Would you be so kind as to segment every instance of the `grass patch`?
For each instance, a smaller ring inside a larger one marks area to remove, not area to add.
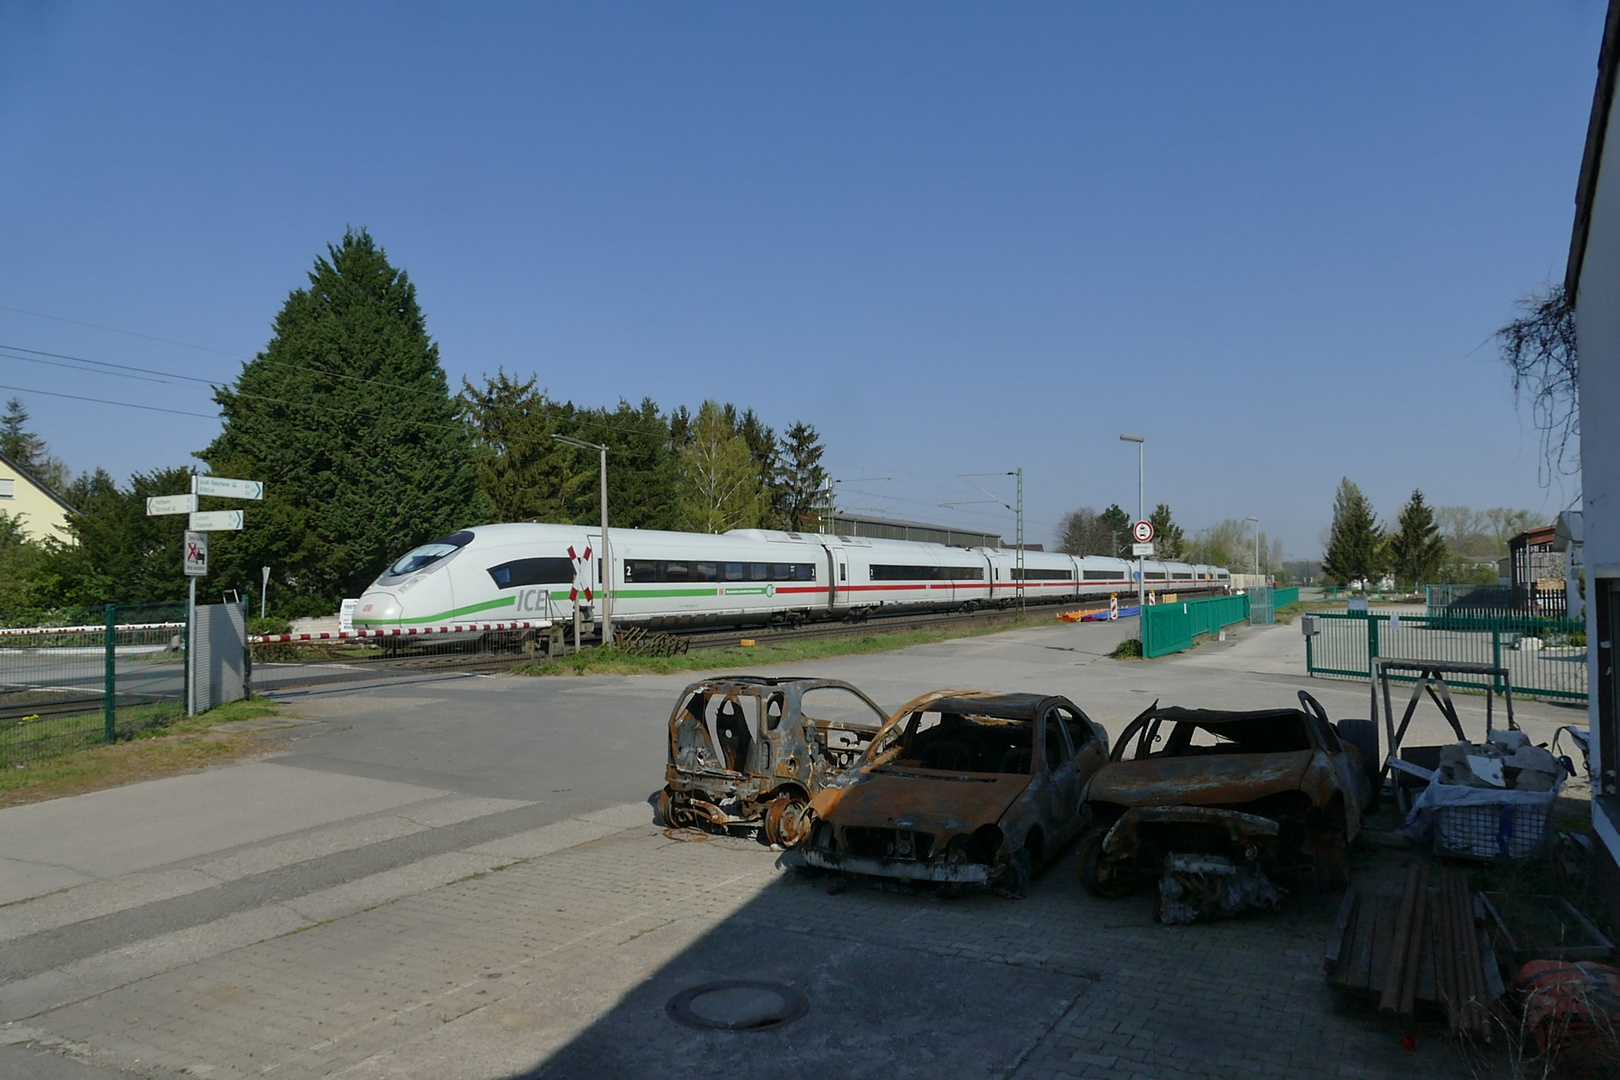
[[[1123,660],[1138,660],[1143,658],[1143,649],[1141,639],[1129,638],[1119,642],[1109,655],[1112,659]]]
[[[191,718],[181,717],[165,727],[149,727],[123,742],[97,745],[21,766],[9,765],[0,770],[0,803],[14,805],[94,791],[230,762],[264,750],[267,744],[251,732],[217,732],[210,729],[215,725],[276,715],[280,708],[262,699],[231,703]],[[143,710],[166,707],[161,705],[132,707]],[[94,717],[96,731],[100,731],[101,716]]]
[[[636,657],[615,648],[591,648],[553,661],[520,663],[513,668],[513,674],[527,675],[664,674],[746,668],[888,651],[957,638],[982,636],[1016,629],[1050,625],[1049,617],[1027,616],[980,627],[915,631],[876,631],[858,636],[804,640],[765,641],[756,646],[708,649],[671,657]]]

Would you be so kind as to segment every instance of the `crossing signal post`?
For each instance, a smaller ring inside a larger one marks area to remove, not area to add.
[[[194,629],[196,608],[196,584],[199,577],[206,577],[208,569],[208,533],[212,531],[240,531],[244,525],[244,511],[198,511],[199,495],[228,498],[262,500],[264,495],[264,483],[194,474],[191,478],[191,493],[183,495],[148,497],[147,516],[187,515],[189,527],[185,533],[182,548],[183,571],[188,579],[188,593],[186,639],[186,706],[188,715],[196,715]]]

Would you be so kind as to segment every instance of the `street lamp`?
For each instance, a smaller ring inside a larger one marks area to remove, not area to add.
[[[1250,516],[1245,519],[1256,524],[1254,565],[1256,578],[1260,577],[1260,559],[1259,555],[1260,545],[1260,530],[1257,528],[1260,521],[1259,517]],[[1253,587],[1259,588],[1258,584]]]
[[[559,434],[552,434],[554,440],[582,449],[592,449],[600,451],[600,498],[602,565],[601,581],[603,597],[602,642],[603,646],[612,645],[612,622],[613,571],[610,554],[608,522],[607,445],[594,444]]]
[[[1145,520],[1144,475],[1144,446],[1145,440],[1140,434],[1124,433],[1119,436],[1121,441],[1138,444],[1139,454],[1139,488],[1138,521]],[[1139,587],[1139,619],[1143,617],[1140,612],[1145,608],[1145,578],[1143,557],[1137,556],[1137,575]]]

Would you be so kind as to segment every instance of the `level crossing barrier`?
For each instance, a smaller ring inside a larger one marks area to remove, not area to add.
[[[1249,619],[1250,599],[1246,593],[1152,605],[1143,610],[1141,628],[1144,657],[1154,658],[1191,648],[1198,637],[1215,634],[1226,627]]]
[[[1375,660],[1386,658],[1484,664],[1507,669],[1514,695],[1569,701],[1586,701],[1588,694],[1587,652],[1584,623],[1574,620],[1523,617],[1445,616],[1366,612],[1328,612],[1312,614],[1305,628],[1307,674],[1313,677],[1371,679]],[[1448,681],[1449,685],[1502,692],[1502,679]]]

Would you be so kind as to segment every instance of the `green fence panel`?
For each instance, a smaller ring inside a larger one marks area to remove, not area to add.
[[[0,612],[0,768],[13,768],[107,742],[125,739],[183,716],[178,701],[183,692],[182,651],[185,604],[105,606],[91,614],[83,610]]]
[[[1311,676],[1370,679],[1374,661],[1381,658],[1479,663],[1507,668],[1513,693],[1525,696],[1582,701],[1587,699],[1587,654],[1584,625],[1581,621],[1510,617],[1444,617],[1353,612],[1317,614],[1319,633],[1307,642],[1307,673]],[[1501,691],[1502,686],[1487,686],[1484,681],[1461,678],[1449,684]],[[1407,681],[1412,676],[1392,676]]]
[[[1273,610],[1299,602],[1299,587],[1294,587],[1273,589]]]
[[[1245,594],[1154,605],[1145,608],[1141,624],[1144,655],[1151,658],[1167,655],[1190,648],[1198,637],[1217,633],[1225,627],[1249,619],[1249,598]]]

